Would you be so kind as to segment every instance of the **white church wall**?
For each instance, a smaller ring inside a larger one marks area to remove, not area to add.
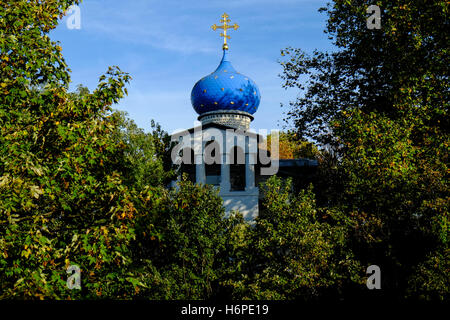
[[[233,210],[238,211],[243,214],[245,220],[250,221],[254,220],[258,215],[259,210],[258,203],[259,193],[258,188],[254,188],[254,190],[250,191],[239,191],[219,193],[223,200],[224,207],[227,214],[230,214]]]

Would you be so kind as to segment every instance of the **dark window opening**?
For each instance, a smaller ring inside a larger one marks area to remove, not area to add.
[[[219,158],[221,154],[220,147],[218,143],[214,141],[208,141],[205,146],[205,151],[204,149],[205,157],[205,167],[206,183],[214,185],[220,185],[221,175],[221,159]],[[206,159],[207,156],[211,159]]]
[[[232,163],[230,165],[230,181],[231,191],[244,191],[246,183],[245,178],[245,163],[240,165],[239,161],[242,163],[241,159],[245,159],[244,151],[240,148],[235,146],[231,152],[230,158],[232,159]]]

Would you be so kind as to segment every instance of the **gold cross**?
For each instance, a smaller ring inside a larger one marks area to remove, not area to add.
[[[234,25],[229,25],[228,23],[232,20],[228,19],[229,17],[225,12],[221,17],[223,18],[219,21],[224,24],[220,26],[215,25],[217,24],[212,25],[212,29],[215,31],[217,29],[221,29],[225,30],[219,35],[223,37],[224,37],[224,41],[223,50],[228,50],[227,38],[228,39],[230,39],[230,36],[226,34],[228,29],[232,29],[236,30],[240,27],[235,23]]]

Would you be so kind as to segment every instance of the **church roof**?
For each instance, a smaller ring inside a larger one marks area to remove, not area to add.
[[[194,86],[191,93],[191,101],[194,109],[200,115],[207,112],[222,110],[241,111],[253,114],[257,111],[260,101],[260,92],[254,81],[238,72],[234,68],[231,64],[228,58],[227,50],[223,50],[223,57],[218,67],[214,72],[198,81]]]

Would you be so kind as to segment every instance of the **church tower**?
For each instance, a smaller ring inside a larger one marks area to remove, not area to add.
[[[192,181],[202,184],[211,184],[218,188],[225,208],[228,213],[234,210],[241,212],[247,220],[253,220],[258,214],[258,207],[259,191],[255,181],[255,171],[258,155],[258,144],[260,136],[250,131],[250,124],[259,105],[261,97],[258,87],[250,78],[236,71],[230,61],[227,40],[231,38],[226,32],[231,29],[236,30],[240,27],[236,24],[230,25],[229,15],[223,14],[221,20],[222,26],[213,25],[212,30],[223,29],[221,35],[224,39],[222,59],[215,71],[199,80],[194,86],[191,93],[191,103],[202,125],[172,136],[173,141],[178,141],[178,148],[180,163]]]
[[[191,93],[191,103],[198,116],[201,125],[172,135],[172,141],[178,142],[172,154],[174,163],[181,164],[181,171],[187,174],[190,180],[199,184],[209,184],[219,189],[219,194],[223,200],[223,204],[227,213],[236,210],[243,214],[244,218],[250,221],[256,218],[259,213],[259,195],[258,182],[262,182],[270,176],[276,174],[282,177],[293,177],[298,181],[309,179],[317,166],[316,160],[302,158],[296,159],[279,159],[278,131],[271,131],[271,150],[270,155],[264,141],[264,137],[251,131],[250,124],[259,106],[261,97],[258,87],[251,79],[235,70],[229,59],[229,49],[227,41],[231,37],[227,34],[227,30],[236,30],[240,27],[236,24],[230,25],[229,15],[223,14],[220,21],[222,25],[212,25],[213,30],[222,29],[221,35],[224,39],[222,59],[215,71],[199,80],[194,86]],[[260,149],[259,142],[263,142]]]

